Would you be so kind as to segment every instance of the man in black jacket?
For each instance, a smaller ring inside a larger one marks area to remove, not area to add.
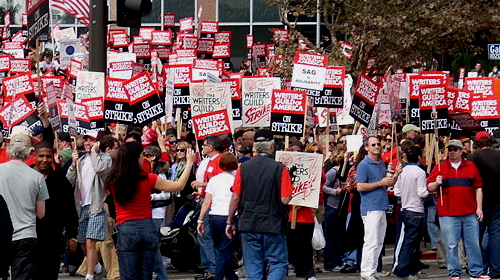
[[[78,218],[75,205],[73,189],[67,178],[59,172],[52,169],[54,151],[51,144],[43,140],[35,146],[35,164],[33,168],[42,174],[46,182],[50,198],[46,202],[46,215],[41,219],[37,219],[38,253],[35,265],[35,275],[33,279],[54,280],[58,279],[60,264],[60,246],[63,233],[63,229],[65,229],[69,252],[75,251],[77,247],[76,239],[78,226]]]

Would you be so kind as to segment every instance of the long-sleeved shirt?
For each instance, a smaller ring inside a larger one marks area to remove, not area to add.
[[[325,184],[324,184],[322,189],[325,194],[328,194],[327,201],[327,206],[334,208],[338,208],[341,198],[341,196],[337,194],[337,190],[339,187],[339,177],[337,176],[338,172],[337,168],[333,167],[326,173],[326,179]]]
[[[426,182],[426,175],[425,171],[421,169],[418,165],[409,163],[409,164],[405,166],[396,183],[394,188],[394,192],[396,196],[400,196],[402,204],[402,209],[414,212],[424,213],[424,203],[423,198],[427,197],[428,194]]]

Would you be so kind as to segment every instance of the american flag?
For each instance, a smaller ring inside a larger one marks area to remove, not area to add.
[[[79,20],[86,26],[89,27],[89,19],[90,7],[89,0],[52,0],[52,6],[58,8]]]

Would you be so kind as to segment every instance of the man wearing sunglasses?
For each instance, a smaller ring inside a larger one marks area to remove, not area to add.
[[[368,153],[362,161],[358,165],[357,170],[356,186],[361,196],[361,213],[364,226],[364,242],[362,251],[361,268],[361,280],[375,280],[379,278],[377,274],[378,259],[382,249],[387,225],[385,212],[388,208],[389,204],[386,188],[388,186],[392,186],[399,175],[398,171],[394,174],[394,178],[386,176],[387,170],[384,162],[380,159],[381,149],[381,145],[379,140],[376,136],[371,136],[363,142],[365,149]]]
[[[448,152],[448,159],[440,163],[434,167],[427,181],[427,187],[429,192],[437,192],[437,209],[441,231],[446,250],[446,259],[449,276],[449,280],[458,280],[462,271],[458,255],[458,242],[462,239],[467,253],[469,274],[471,280],[482,279],[490,279],[489,276],[483,275],[484,271],[483,262],[480,246],[479,231],[479,221],[483,221],[482,200],[483,202],[482,185],[482,181],[478,170],[473,162],[466,160],[462,158],[463,148],[463,143],[459,140],[454,139],[449,141],[447,146]]]

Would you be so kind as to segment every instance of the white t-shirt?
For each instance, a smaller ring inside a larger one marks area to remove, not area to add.
[[[166,206],[162,207],[160,207],[152,208],[152,218],[155,219],[164,219],[165,217]],[[166,200],[170,198],[170,192],[161,191],[161,193],[159,193],[151,194],[151,200]],[[164,179],[167,179],[165,175],[166,174],[159,174],[158,176]]]
[[[95,177],[95,172],[92,166],[91,162],[90,155],[88,155],[84,158],[83,162],[81,176],[81,187],[80,185],[81,193],[81,202],[82,206],[90,205],[91,203],[91,192],[93,181],[94,175]]]
[[[216,215],[227,216],[229,211],[229,206],[232,195],[231,189],[234,183],[234,175],[226,172],[223,172],[215,176],[210,179],[207,185],[206,192],[212,194],[212,201],[211,206],[210,215]]]

